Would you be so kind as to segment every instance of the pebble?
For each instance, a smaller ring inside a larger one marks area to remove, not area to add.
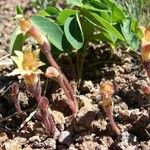
[[[66,144],[67,145],[71,144],[72,140],[71,136],[72,136],[70,132],[68,131],[62,131],[60,135],[59,136],[58,141],[62,144]]]

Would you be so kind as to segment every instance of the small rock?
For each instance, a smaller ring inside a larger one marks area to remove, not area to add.
[[[23,150],[34,150],[28,145],[27,147],[23,148]]]
[[[80,95],[78,98],[78,100],[79,108],[84,107],[82,106],[89,107],[91,104],[92,106],[92,100],[83,95]]]
[[[50,138],[48,138],[48,139],[44,141],[45,147],[50,149],[55,150],[56,148],[56,141],[54,139]]]
[[[99,116],[99,119],[92,122],[92,125],[95,130],[98,129],[100,130],[98,131],[102,131],[106,130],[106,128],[107,124],[106,119],[105,119],[101,116]]]
[[[116,149],[119,148],[117,149],[122,149],[122,150],[126,149],[135,150],[136,146],[135,143],[137,143],[137,137],[127,132],[123,132],[118,138],[117,142],[118,140],[118,143],[116,145]]]
[[[40,142],[41,140],[39,136],[33,136],[29,138],[29,142],[33,142],[37,141]]]
[[[25,143],[27,139],[25,138],[17,137],[11,140],[10,139],[5,142],[4,142],[2,146],[3,150],[22,150],[22,145],[24,145],[24,143]]]
[[[70,132],[68,131],[62,131],[58,139],[58,140],[60,143],[68,145],[71,144],[72,140],[71,136],[72,136]]]
[[[93,83],[91,82],[93,81],[84,81],[83,85],[81,90],[86,93],[92,92],[94,87]]]
[[[62,113],[58,111],[54,110],[53,109],[52,114],[54,118],[55,124],[64,124],[65,123],[65,119],[63,113]]]
[[[2,133],[1,131],[0,136],[0,147],[1,147],[3,142],[7,140],[8,138],[6,134],[7,133]]]
[[[141,143],[138,147],[138,149],[143,150],[150,150],[150,147],[144,143]]]
[[[113,140],[110,136],[105,136],[101,137],[99,140],[98,138],[98,143],[100,143],[100,149],[103,150],[108,150],[111,145],[112,145],[114,141]]]
[[[80,150],[93,150],[100,149],[100,145],[96,142],[92,141],[84,141],[80,146]]]

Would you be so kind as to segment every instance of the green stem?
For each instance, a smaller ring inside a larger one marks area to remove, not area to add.
[[[73,64],[71,55],[69,55],[68,58],[69,64],[71,65],[72,69],[74,78],[75,76],[75,81],[77,81],[77,74],[75,70],[74,64]]]
[[[80,66],[78,72],[78,87],[80,87],[82,80],[83,66],[84,61],[85,57],[84,53],[83,55],[80,55]]]
[[[83,46],[82,51],[83,52],[79,52],[79,54],[77,56],[77,68],[78,82],[78,89],[81,85],[82,80],[83,68],[83,64],[85,59],[87,46],[88,46],[88,41],[86,41]]]

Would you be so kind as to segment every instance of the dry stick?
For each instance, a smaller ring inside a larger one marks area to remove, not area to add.
[[[68,100],[71,100],[73,103],[72,104],[67,102],[67,103],[69,106],[73,114],[77,112],[78,110],[77,102],[76,101],[75,94],[73,88],[72,88],[64,74],[62,73],[60,68],[52,56],[51,52],[51,48],[49,43],[48,42],[44,42],[43,46],[42,44],[41,47],[47,58],[50,64],[59,71],[60,75],[59,83],[62,88],[63,89],[66,96],[67,96]]]

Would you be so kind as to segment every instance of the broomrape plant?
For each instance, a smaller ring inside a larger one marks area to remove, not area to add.
[[[44,65],[44,63],[38,60],[39,53],[39,49],[32,51],[31,46],[27,46],[26,48],[25,46],[24,52],[16,51],[13,52],[18,56],[12,56],[13,61],[15,62],[18,68],[14,69],[14,70],[12,73],[12,75],[20,74],[24,80],[25,84],[26,84],[27,88],[35,97],[38,103],[38,107],[40,110],[39,117],[42,122],[46,128],[46,132],[51,136],[54,134],[55,128],[54,121],[48,109],[48,107],[49,103],[47,98],[42,96],[41,93],[41,86],[40,79],[39,75],[43,72],[39,69],[39,67]],[[17,100],[18,90],[20,89],[18,89],[16,84],[13,84],[12,88],[12,92],[13,100],[15,103],[16,108],[17,112],[21,112],[21,110]]]
[[[117,126],[113,118],[113,106],[112,95],[114,94],[115,90],[113,83],[110,81],[104,81],[100,83],[100,95],[102,96],[103,104],[103,108],[105,111],[108,117],[113,130],[118,134],[120,134],[120,131]]]
[[[76,100],[74,91],[72,87],[70,85],[67,79],[63,73],[62,73],[60,68],[53,57],[51,51],[51,46],[46,37],[30,22],[31,21],[24,18],[20,18],[22,19],[19,19],[19,25],[22,31],[27,33],[27,34],[35,39],[40,46],[42,51],[43,51],[48,60],[49,64],[53,66],[59,72],[60,76],[59,75],[60,80],[58,80],[58,82],[64,91],[64,92],[66,95],[67,99],[67,103],[71,110],[74,115],[77,112],[78,108]]]

